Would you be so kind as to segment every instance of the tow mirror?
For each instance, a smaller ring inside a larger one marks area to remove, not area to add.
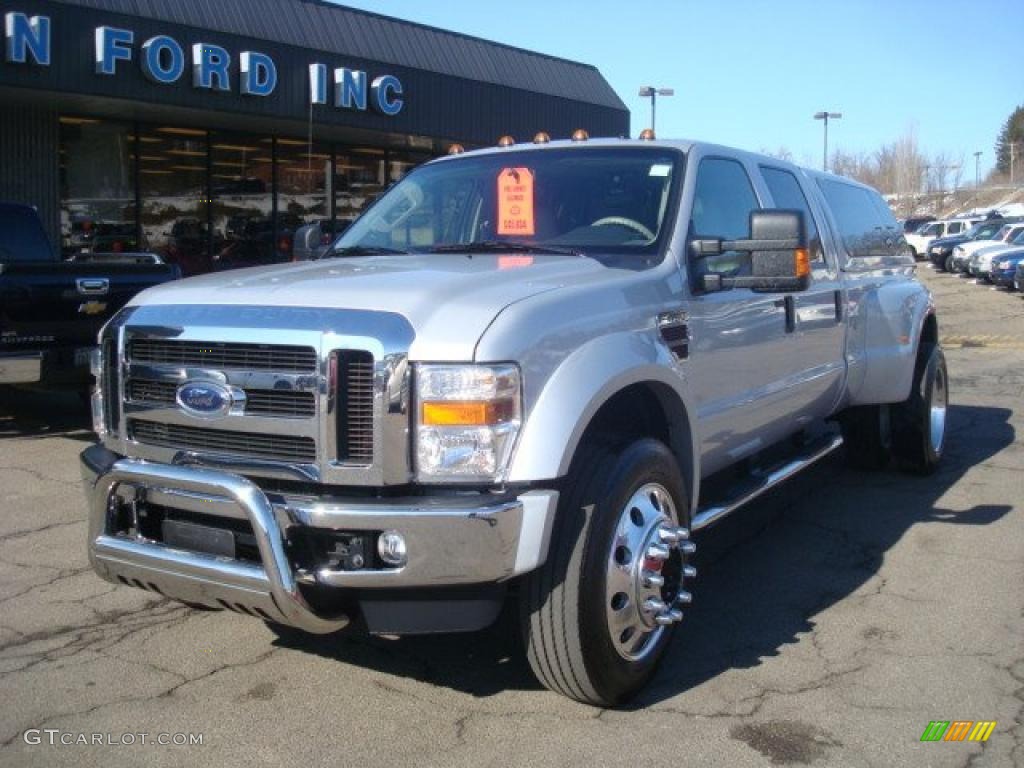
[[[751,274],[731,276],[715,274],[702,274],[702,289],[711,292],[734,288],[747,288],[760,292],[796,292],[806,290],[810,284],[811,270],[803,212],[796,210],[754,210],[750,214],[749,239],[727,240],[718,238],[698,239],[690,242],[695,259],[703,259],[731,251],[750,253]]]

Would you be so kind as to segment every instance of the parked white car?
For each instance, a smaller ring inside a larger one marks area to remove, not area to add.
[[[1024,231],[1024,222],[1013,222],[1005,225],[996,232],[991,239],[983,240],[969,241],[955,247],[953,253],[953,268],[971,272],[971,262],[975,254],[983,249],[1004,244],[1012,240]]]
[[[967,271],[972,275],[988,280],[994,263],[1006,253],[1020,248],[1024,243],[1024,223],[1003,228],[1009,230],[1008,239],[976,250],[970,258]]]
[[[929,247],[934,239],[958,235],[984,219],[978,218],[962,218],[934,221],[924,225],[915,232],[906,234],[905,239],[912,250],[915,258],[927,254]]]

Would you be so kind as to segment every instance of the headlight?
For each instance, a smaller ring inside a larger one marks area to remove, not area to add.
[[[1010,265],[1011,264],[1007,261],[1002,261],[998,263],[997,268],[1001,270],[1005,270],[1009,269]]]
[[[102,385],[103,362],[102,357],[102,347],[95,347],[90,354],[90,370],[95,380],[91,396],[91,402],[93,431],[102,438],[106,432],[106,418]]]
[[[513,365],[448,365],[420,364],[415,369],[416,466],[418,479],[423,482],[498,482],[506,471],[521,424],[522,412],[522,392],[519,369]]]

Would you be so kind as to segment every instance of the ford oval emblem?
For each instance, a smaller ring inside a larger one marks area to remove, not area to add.
[[[226,387],[214,382],[187,382],[178,388],[176,398],[178,405],[189,414],[205,418],[214,418],[226,415],[233,404],[233,398],[230,390]]]

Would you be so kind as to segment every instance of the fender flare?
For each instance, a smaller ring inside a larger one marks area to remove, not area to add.
[[[693,509],[699,494],[699,472],[700,441],[695,417],[696,411],[684,377],[667,348],[651,339],[638,338],[636,334],[622,332],[594,340],[570,354],[547,379],[528,410],[507,478],[508,482],[533,482],[564,477],[586,430],[602,407],[614,396],[630,386],[640,384],[652,387],[669,419],[673,445],[669,446],[680,460],[680,468],[688,484]]]

